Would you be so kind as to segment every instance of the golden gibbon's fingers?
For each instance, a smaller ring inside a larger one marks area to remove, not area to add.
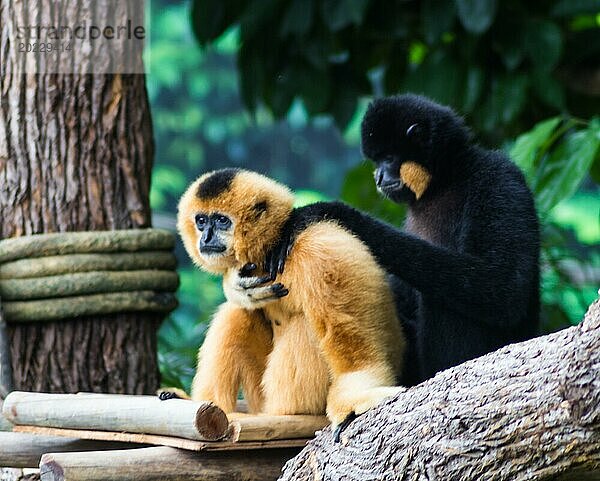
[[[168,388],[163,388],[159,389],[156,393],[158,397],[162,400],[175,399],[184,399],[188,400],[192,398],[183,390],[179,388],[170,387]]]
[[[264,276],[244,277],[243,274],[254,271],[244,266],[240,271],[234,270],[226,273],[223,280],[223,286],[225,295],[228,301],[239,307],[250,310],[254,310],[259,309],[287,295],[289,291],[280,283],[270,284],[271,280],[269,276]]]
[[[240,277],[237,282],[237,285],[242,289],[246,289],[255,288],[260,286],[264,286],[264,284],[274,281],[273,280],[270,275],[265,276],[257,277]]]
[[[237,284],[235,279],[226,278],[223,285],[225,296],[229,302],[241,308],[246,309],[251,311],[262,308],[267,305],[287,295],[289,291],[283,284],[277,283],[264,286],[249,288],[242,288]]]
[[[264,301],[265,300],[273,300],[278,299],[287,295],[289,291],[282,283],[276,283],[271,285],[252,289],[246,290],[248,297],[252,300]]]

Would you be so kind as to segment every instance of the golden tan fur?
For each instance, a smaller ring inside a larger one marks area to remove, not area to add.
[[[353,412],[360,414],[400,389],[393,385],[400,371],[404,348],[404,337],[396,316],[393,298],[384,273],[362,241],[333,222],[320,222],[310,226],[298,236],[286,264],[286,269],[276,280],[290,289],[287,297],[263,302],[244,299],[237,286],[239,269],[249,261],[262,266],[266,251],[277,238],[281,227],[291,212],[293,197],[285,187],[257,174],[244,171],[236,175],[229,190],[208,202],[199,200],[195,193],[204,175],[190,187],[180,201],[178,226],[188,252],[198,265],[210,271],[224,274],[224,287],[228,300],[215,315],[199,354],[198,370],[192,386],[192,399],[213,401],[229,412],[234,408],[238,389],[241,385],[252,412],[275,414],[326,413],[334,424],[338,424]],[[200,255],[197,247],[198,235],[193,219],[197,212],[214,212],[228,214],[234,220],[233,247],[217,262]],[[266,199],[268,210],[257,220],[252,206]]]
[[[413,192],[417,200],[422,197],[422,196],[429,185],[431,180],[431,174],[423,167],[416,162],[406,161],[400,166],[400,177],[404,184],[406,184]]]

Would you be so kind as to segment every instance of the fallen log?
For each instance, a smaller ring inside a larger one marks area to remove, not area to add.
[[[109,450],[133,448],[134,445],[126,443],[107,442],[83,440],[75,438],[44,436],[22,433],[4,432],[0,432],[0,466],[14,468],[38,468],[42,454],[50,452],[91,451],[98,450]],[[141,448],[144,445],[135,445],[135,447]]]
[[[124,431],[132,433],[150,433],[168,436],[173,436],[203,441],[215,441],[223,438],[228,434],[229,424],[226,416],[221,409],[211,403],[197,403],[192,401],[176,399],[163,402],[155,396],[143,396],[83,393],[79,394],[55,394],[33,393],[14,391],[7,396],[2,407],[2,412],[9,421],[17,425],[33,425],[37,426],[108,431]]]
[[[285,461],[296,454],[299,450],[287,449],[247,452],[213,453],[196,453],[168,447],[153,447],[139,449],[107,452],[44,454],[40,464],[41,481],[150,481],[154,480],[187,481],[262,481],[276,480]]]
[[[579,479],[600,479],[597,472],[593,478],[584,478],[581,473],[600,470],[600,300],[592,304],[581,325],[552,334],[509,346],[490,354],[440,373],[430,380],[395,396],[352,422],[342,435],[341,443],[334,443],[330,430],[323,431],[295,458],[285,466],[282,480],[377,480],[381,479],[514,480]]]

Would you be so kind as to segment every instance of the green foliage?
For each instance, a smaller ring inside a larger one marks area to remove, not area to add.
[[[518,137],[510,150],[511,156],[523,171],[535,197],[537,210],[542,222],[542,296],[543,306],[542,317],[544,330],[549,331],[579,322],[586,308],[597,295],[597,277],[593,275],[600,267],[600,256],[595,248],[600,241],[600,199],[597,186],[593,186],[590,193],[581,193],[576,199],[571,198],[586,179],[594,163],[600,163],[600,121],[597,117],[588,122],[578,121],[571,118],[554,117],[539,123],[531,130]]]
[[[573,195],[586,177],[594,162],[598,162],[600,150],[600,118],[594,118],[580,129],[582,122],[555,117],[539,123],[530,131],[520,136],[511,150],[511,156],[523,171],[535,195],[538,212],[544,218],[558,202]]]
[[[484,0],[425,0],[418,2],[375,0],[243,0],[221,2],[214,0],[193,0],[193,20],[196,36],[202,45],[212,45],[226,28],[239,26],[241,47],[238,54],[243,101],[251,111],[264,104],[278,117],[285,116],[296,98],[300,99],[310,114],[329,113],[343,129],[351,122],[359,97],[410,91],[421,92],[443,103],[451,104],[469,117],[470,123],[488,139],[496,142],[524,130],[540,120],[567,108],[576,115],[585,115],[577,109],[583,94],[567,90],[568,73],[593,62],[600,51],[600,30],[596,14],[600,13],[600,0],[547,0],[535,2]],[[592,102],[598,111],[598,98],[586,97],[585,103]],[[564,73],[560,77],[554,74],[559,68]]]

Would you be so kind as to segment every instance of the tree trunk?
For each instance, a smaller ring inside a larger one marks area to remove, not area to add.
[[[422,480],[519,480],[568,479],[600,479],[598,473],[589,478],[580,473],[600,470],[600,301],[596,301],[590,308],[582,324],[553,334],[503,348],[498,351],[440,373],[430,380],[404,392],[355,420],[344,432],[340,443],[334,444],[330,430],[323,431],[295,458],[286,465],[282,480],[392,480],[399,479]]]
[[[122,74],[16,73],[22,65],[14,54],[15,32],[19,25],[53,25],[59,9],[61,18],[76,18],[89,9],[94,24],[104,25],[127,22],[128,8],[140,8],[137,2],[121,2],[119,13],[104,7],[105,0],[69,0],[54,2],[0,0],[0,56],[2,60],[0,114],[0,239],[39,233],[123,229],[150,226],[149,190],[153,148],[151,122],[144,75]],[[66,321],[8,325],[15,389],[54,392],[97,391],[119,393],[152,393],[158,386],[156,347],[156,330],[162,314],[133,314],[82,317]],[[77,64],[78,71],[86,71],[85,66]],[[99,59],[87,58],[90,66]]]

